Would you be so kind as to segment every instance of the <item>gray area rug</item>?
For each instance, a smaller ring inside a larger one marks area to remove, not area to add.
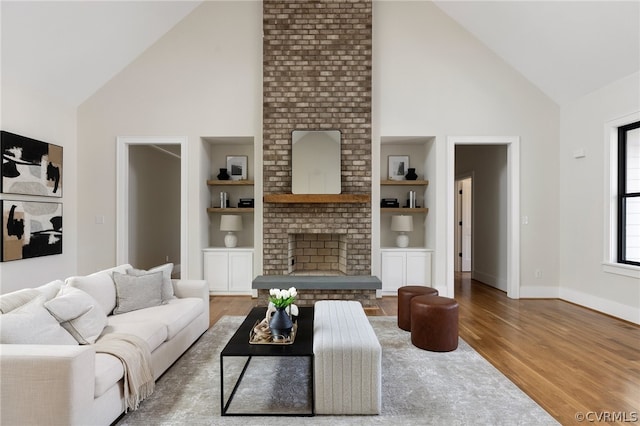
[[[116,424],[121,425],[280,425],[284,423],[294,423],[300,425],[455,425],[547,425],[558,424],[552,417],[461,339],[457,351],[441,353],[424,351],[413,346],[410,340],[410,334],[397,328],[397,317],[368,317],[383,348],[382,371],[382,413],[377,416],[323,416],[290,418],[257,416],[241,417],[221,417],[220,376],[219,353],[242,321],[243,317],[225,316],[201,337],[157,382],[154,394],[143,402],[137,411],[128,413]],[[242,383],[248,384],[239,388],[231,406],[236,411],[262,412],[270,410],[276,403],[289,413],[309,409],[306,399],[310,384],[304,378],[309,362],[302,358],[267,358],[263,357],[250,363]],[[230,392],[227,383],[243,368],[240,362],[229,363],[225,360],[225,396]],[[287,379],[278,383],[278,377]]]

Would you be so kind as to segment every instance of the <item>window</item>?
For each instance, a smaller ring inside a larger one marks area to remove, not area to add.
[[[618,213],[617,222],[617,261],[621,263],[640,266],[640,120],[629,124],[618,127],[618,161],[617,168],[618,186],[617,209]]]

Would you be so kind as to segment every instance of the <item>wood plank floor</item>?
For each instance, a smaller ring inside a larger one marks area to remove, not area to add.
[[[477,351],[546,410],[562,424],[575,424],[577,413],[588,414],[592,420],[610,415],[608,424],[629,424],[629,420],[640,421],[640,327],[560,300],[513,300],[506,297],[505,293],[472,280],[465,273],[456,277],[456,299],[460,306],[460,336]],[[223,297],[211,297],[211,324],[224,315],[246,315],[258,301],[249,297]],[[397,297],[378,298],[378,308],[367,309],[367,315],[380,315],[395,316],[397,311]]]

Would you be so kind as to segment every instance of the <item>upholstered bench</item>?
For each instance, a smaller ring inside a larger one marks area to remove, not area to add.
[[[379,414],[381,409],[381,362],[382,354],[381,347],[360,303],[355,301],[317,301],[314,306],[314,382],[315,410],[317,414],[349,415],[353,414],[366,415]]]

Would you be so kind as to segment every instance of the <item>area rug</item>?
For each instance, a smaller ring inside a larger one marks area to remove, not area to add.
[[[242,321],[242,317],[224,316],[208,331],[157,381],[155,393],[143,402],[138,410],[124,415],[117,424],[122,426],[145,425],[281,425],[285,422],[300,425],[464,425],[547,425],[558,424],[551,416],[461,339],[457,351],[442,353],[429,352],[414,347],[410,341],[410,334],[397,328],[397,317],[368,317],[383,348],[382,367],[382,413],[377,416],[324,416],[287,418],[258,416],[238,417],[221,416],[220,377],[219,353]],[[288,359],[272,358],[273,365],[263,364],[253,372],[247,371],[243,382],[252,383],[245,390],[239,389],[233,404],[242,405],[251,412],[259,412],[265,407],[249,402],[250,392],[263,394],[265,382],[269,393],[281,395],[283,406],[295,408],[304,402],[299,401],[301,392],[295,388],[309,385],[302,377],[296,377],[305,366]],[[268,389],[269,382],[274,374],[287,374],[291,379],[291,391]],[[225,361],[225,381],[229,372],[233,375],[233,367],[228,367]]]

